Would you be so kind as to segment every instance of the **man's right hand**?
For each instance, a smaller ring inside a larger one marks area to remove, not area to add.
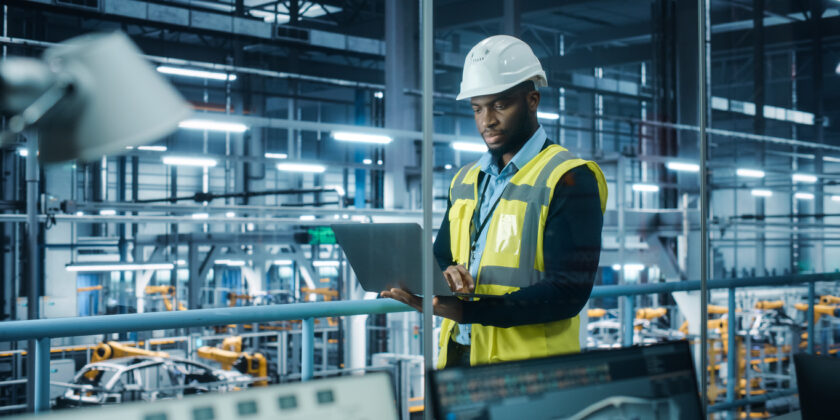
[[[470,294],[474,293],[475,287],[475,281],[467,269],[462,265],[454,265],[448,267],[443,273],[446,280],[451,290],[456,293],[461,293]]]

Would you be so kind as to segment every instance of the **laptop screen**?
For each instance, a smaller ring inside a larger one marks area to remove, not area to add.
[[[658,419],[702,419],[701,409],[691,354],[687,342],[681,341],[648,346],[594,351],[571,355],[465,368],[452,368],[431,372],[436,417],[442,420],[482,419],[558,419],[563,418],[580,419],[633,418]]]

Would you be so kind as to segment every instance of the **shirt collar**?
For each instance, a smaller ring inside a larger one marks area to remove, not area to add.
[[[508,164],[514,173],[521,168],[539,154],[546,139],[547,135],[541,124],[535,132],[523,146],[514,156]],[[499,168],[496,160],[489,151],[484,153],[478,161],[478,163],[482,171],[493,176],[498,176],[505,168]]]

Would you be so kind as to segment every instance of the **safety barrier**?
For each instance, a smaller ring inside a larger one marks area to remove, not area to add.
[[[302,381],[313,378],[314,353],[314,318],[405,312],[414,310],[408,306],[393,300],[377,299],[366,300],[301,303],[278,305],[203,309],[167,312],[13,321],[0,324],[0,341],[35,340],[34,362],[36,366],[36,391],[34,396],[36,412],[49,410],[49,359],[51,338],[140,331],[279,321],[302,320]],[[735,313],[735,289],[749,287],[784,286],[808,284],[808,300],[813,303],[815,295],[814,282],[840,281],[840,273],[708,280],[708,289],[729,289],[729,312]],[[593,288],[591,298],[625,297],[625,314],[630,314],[629,331],[633,328],[632,322],[634,311],[632,296],[649,294],[700,290],[700,281],[682,281],[676,282],[598,286]],[[814,337],[813,305],[809,305],[807,317],[809,337]],[[727,408],[748,404],[752,400],[729,398],[726,404]],[[729,334],[729,348],[735,348],[735,334]],[[813,340],[808,341],[808,352],[813,353]],[[734,375],[734,358],[730,358],[733,365],[729,370]],[[734,376],[729,378],[729,383],[734,385]],[[713,405],[709,411],[720,411]]]

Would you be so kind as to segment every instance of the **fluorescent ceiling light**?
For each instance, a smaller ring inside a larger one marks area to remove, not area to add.
[[[672,161],[666,163],[666,167],[670,170],[676,171],[693,172],[699,172],[699,166],[698,164],[683,162],[676,162]]]
[[[378,99],[382,99],[384,97],[384,93],[381,91],[378,91],[374,92],[374,97]]]
[[[447,164],[444,166],[445,170],[450,170],[454,167],[450,164]]]
[[[190,119],[179,122],[179,128],[189,129],[215,131],[241,133],[242,133],[248,130],[248,126],[240,123],[223,122],[210,120],[194,119]]]
[[[136,147],[137,150],[150,151],[160,152],[164,152],[168,150],[166,146],[148,145],[146,146],[140,146]]]
[[[833,195],[831,198],[832,201],[840,201],[840,195]]]
[[[185,266],[187,265],[186,260],[182,259],[178,259],[176,262],[176,265],[179,266]]]
[[[265,158],[274,159],[285,159],[289,156],[285,153],[265,153]]]
[[[487,146],[484,144],[472,142],[467,142],[460,141],[452,143],[452,147],[456,150],[460,151],[473,152],[477,152],[482,153],[488,150]]]
[[[23,157],[27,157],[29,152],[28,149],[24,148],[19,148],[17,151],[20,156]]]
[[[814,194],[806,192],[797,192],[793,195],[795,199],[804,200],[813,200],[814,198]]]
[[[771,190],[763,189],[754,189],[750,191],[752,195],[758,197],[771,197],[773,194]]]
[[[229,218],[233,218],[236,217],[236,213],[231,211],[232,212],[227,212],[225,213],[225,217]]]
[[[116,215],[116,211],[112,209],[106,209],[104,210],[100,210],[99,213],[100,215],[107,216],[111,216]]]
[[[650,184],[636,183],[638,184],[633,184],[632,187],[633,191],[644,192],[658,192],[661,188],[657,185]]]
[[[209,214],[207,213],[196,213],[191,215],[192,219],[201,220],[207,219],[209,218]]]
[[[636,263],[634,264],[625,264],[623,268],[627,271],[641,271],[645,269],[645,265]]]
[[[219,259],[221,260],[215,260],[214,263],[218,265],[237,266],[244,266],[246,261],[240,260]]]
[[[74,214],[77,216],[84,216],[84,212],[82,211],[78,211]]]
[[[736,175],[740,177],[755,178],[764,178],[766,173],[762,170],[752,169],[740,168],[736,170]]]
[[[315,215],[302,215],[298,218],[302,221],[312,221],[316,220],[316,219]]]
[[[538,118],[542,119],[551,120],[558,120],[560,117],[560,115],[556,113],[546,112],[542,112],[538,111],[537,114]]]
[[[285,266],[291,266],[293,262],[289,259],[285,259],[281,260],[274,260],[273,263],[274,265]]]
[[[371,165],[373,163],[372,159],[366,158],[367,159],[363,159],[363,164],[367,165]]]
[[[174,268],[174,264],[170,263],[110,263],[104,264],[84,263],[66,264],[66,270],[73,272],[96,272],[119,271],[159,270],[170,270]]]
[[[376,135],[351,132],[342,132],[338,131],[332,133],[332,137],[337,140],[341,141],[374,144],[389,144],[394,140],[390,137],[381,135]]]
[[[215,72],[167,66],[158,66],[157,71],[161,73],[179,76],[225,81],[226,80],[235,81],[238,77],[234,74],[219,72]]]
[[[619,271],[621,269],[621,265],[619,264],[614,264],[613,263],[612,268],[615,271]]]
[[[321,260],[317,261],[313,261],[312,264],[315,267],[337,267],[340,265],[339,261],[331,260]]]
[[[208,158],[186,157],[170,156],[165,156],[161,159],[163,163],[168,165],[189,166],[212,167],[217,166],[217,160]]]
[[[292,172],[315,173],[322,173],[326,171],[326,166],[318,164],[292,163],[277,163],[277,169],[281,171]]]
[[[814,175],[810,174],[798,173],[793,173],[792,178],[793,182],[812,183],[816,183],[818,178]]]
[[[381,159],[377,160],[377,164],[380,165],[384,164],[383,163],[383,161],[384,160]]]

